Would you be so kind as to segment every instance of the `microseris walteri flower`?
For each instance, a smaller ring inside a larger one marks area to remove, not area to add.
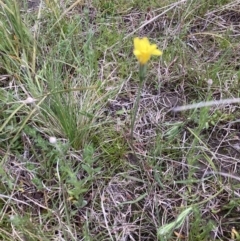
[[[156,44],[151,44],[148,39],[147,37],[141,38],[136,37],[135,39],[134,37],[134,48],[133,52],[137,59],[141,65],[145,65],[150,59],[152,55],[160,56],[162,55],[162,51],[158,49]]]
[[[133,134],[138,108],[139,107],[140,95],[144,85],[147,68],[146,64],[150,59],[152,55],[160,56],[162,55],[162,51],[158,49],[156,44],[151,44],[148,39],[147,37],[139,38],[137,37],[133,39],[134,44],[134,48],[133,52],[137,59],[140,64],[139,65],[139,86],[136,100],[134,106],[132,114],[131,127],[131,144],[133,144]]]

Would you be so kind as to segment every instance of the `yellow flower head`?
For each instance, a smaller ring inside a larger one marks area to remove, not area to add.
[[[150,43],[147,37],[145,37],[141,39],[137,37],[135,38],[134,39],[134,48],[133,52],[137,59],[138,59],[139,63],[143,65],[147,63],[152,55],[154,55],[158,56],[162,55],[162,51],[161,51],[158,49],[156,44],[150,44]]]

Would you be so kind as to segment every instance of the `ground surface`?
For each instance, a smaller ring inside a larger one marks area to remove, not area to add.
[[[217,105],[178,112],[173,111],[173,107],[204,101],[239,98],[240,54],[240,1],[220,0],[188,0],[116,1],[99,0],[19,1],[10,0],[5,3],[0,1],[1,24],[0,29],[0,138],[0,178],[0,240],[65,240],[114,240],[118,241],[143,240],[188,240],[192,241],[213,240],[240,240],[240,162],[240,111],[239,104]],[[163,51],[161,58],[155,57],[148,63],[147,76],[141,92],[139,106],[134,127],[134,139],[130,135],[133,109],[136,102],[139,84],[137,61],[133,55],[133,37],[147,37]]]

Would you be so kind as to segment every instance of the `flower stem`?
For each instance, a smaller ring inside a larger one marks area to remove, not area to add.
[[[144,84],[146,69],[146,65],[144,65],[140,64],[139,67],[139,79],[140,81],[137,95],[136,102],[135,102],[132,116],[131,125],[131,144],[133,141],[133,134],[136,118],[138,110],[140,98],[140,95]]]

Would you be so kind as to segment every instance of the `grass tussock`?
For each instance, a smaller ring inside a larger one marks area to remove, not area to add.
[[[122,240],[187,240],[191,241],[214,240],[240,240],[239,197],[240,154],[239,119],[240,111],[238,103],[217,104],[178,112],[172,111],[176,106],[226,99],[239,98],[239,43],[240,37],[239,18],[239,1],[222,0],[172,1],[111,1],[71,1],[10,0],[5,2],[0,1],[0,139],[0,240],[42,240]],[[132,115],[138,91],[138,65],[133,55],[133,37],[146,36],[164,52],[162,58],[153,58],[148,65],[147,78],[140,95],[139,107],[136,116],[132,141],[130,136]]]

